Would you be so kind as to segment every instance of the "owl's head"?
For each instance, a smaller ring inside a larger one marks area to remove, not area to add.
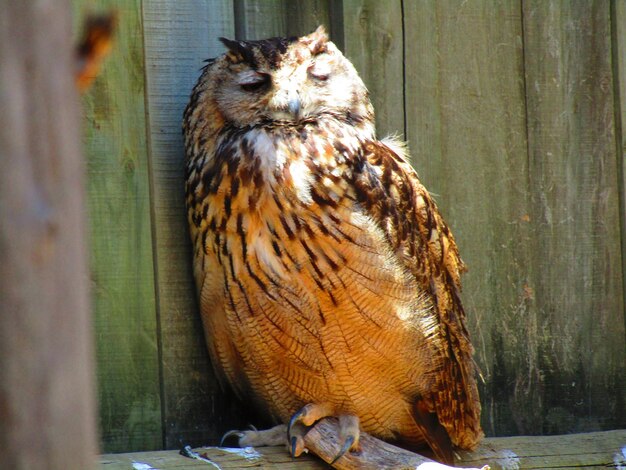
[[[329,116],[357,125],[373,126],[373,110],[365,86],[351,63],[328,38],[324,29],[321,25],[316,31],[309,35],[298,38],[276,38],[254,41],[239,41],[220,38],[229,51],[211,62],[200,79],[201,101],[208,100],[213,111],[220,115],[212,117],[235,127],[263,124],[294,124],[311,121]]]

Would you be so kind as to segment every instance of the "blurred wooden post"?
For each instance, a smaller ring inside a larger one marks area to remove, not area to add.
[[[70,5],[67,1],[41,0],[36,2],[0,0],[0,174],[0,467],[15,469],[87,469],[94,466],[96,447],[93,390],[92,332],[89,311],[87,256],[85,241],[84,178],[79,135],[80,125],[78,99],[74,84]]]

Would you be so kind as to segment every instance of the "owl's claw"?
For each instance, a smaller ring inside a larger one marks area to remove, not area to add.
[[[290,438],[291,445],[290,452],[291,450],[291,455],[294,456],[296,455],[297,447],[297,438],[298,437],[294,436]]]
[[[311,404],[306,405],[293,414],[287,427],[288,441],[290,445],[290,450],[293,457],[297,457],[304,452],[308,452],[304,445],[304,436],[310,426],[320,419],[332,415],[334,411],[330,405],[326,404]]]
[[[332,416],[334,411],[330,405],[326,404],[313,404],[311,403],[306,405],[296,412],[291,418],[288,427],[288,434],[291,438],[292,431],[297,424],[301,424],[306,427],[312,426],[317,421],[325,417]]]
[[[223,447],[226,440],[227,439],[233,436],[237,436],[240,440],[243,436],[243,432],[238,430],[230,430],[223,435],[220,441],[219,447]]]
[[[303,438],[300,436],[293,436],[291,439],[291,447],[290,449],[292,457],[297,457],[304,453],[308,453],[308,449],[305,447]]]
[[[307,429],[299,424],[296,419],[296,422],[292,416],[289,426],[287,427],[288,439],[290,450],[292,457],[296,457],[300,456],[304,452],[309,452],[305,447],[303,438],[307,431]]]
[[[345,441],[339,452],[335,457],[330,463],[330,465],[334,465],[337,460],[338,460],[350,450],[355,441],[355,437],[353,436],[348,436]]]
[[[229,437],[236,436],[240,439],[244,437],[244,432],[248,432],[249,431],[231,430],[222,435],[219,446],[222,447],[224,443]],[[250,431],[252,431],[256,433],[258,433],[257,429],[254,425],[250,424],[248,426]]]
[[[332,465],[349,451],[352,452],[360,452],[361,449],[360,444],[360,437],[359,420],[357,416],[351,415],[341,415],[339,418],[339,436],[343,443],[343,444],[337,455],[330,464]]]
[[[302,414],[302,409],[299,410],[299,411],[292,415],[292,416],[287,427],[287,437],[293,448],[295,436],[292,436],[292,430],[296,424],[299,420],[299,419]],[[294,454],[292,451],[292,455]]]
[[[288,440],[292,457],[297,457],[307,450],[304,443],[304,436],[307,432],[309,427],[313,425],[319,420],[323,418],[335,415],[335,410],[328,404],[308,404],[293,414],[287,427]],[[359,436],[360,438],[359,420],[357,416],[353,415],[339,415],[339,439],[343,444],[336,457],[332,460],[331,465],[333,464],[349,451],[354,452],[360,451]]]
[[[238,438],[238,445],[241,447],[255,447],[283,445],[287,442],[286,438],[287,428],[284,424],[282,424],[266,430],[257,430],[254,426],[250,426],[250,430],[230,430],[224,434],[220,442],[220,448],[228,438],[235,436]]]

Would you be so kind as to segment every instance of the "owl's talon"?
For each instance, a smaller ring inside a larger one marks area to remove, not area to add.
[[[355,441],[355,436],[351,435],[346,438],[346,439],[338,454],[336,456],[330,463],[330,465],[333,465],[350,450]]]
[[[290,438],[291,445],[291,449],[290,449],[292,457],[296,457],[297,438],[298,437],[294,436]]]
[[[317,404],[309,403],[292,415],[288,427],[288,434],[291,438],[292,429],[299,423],[306,427],[312,426],[316,422],[321,419],[330,416],[334,415],[334,409],[328,404]]]
[[[305,446],[304,440],[302,436],[293,436],[291,442],[291,454],[293,458],[298,457],[304,453],[308,453],[308,449]]]
[[[225,433],[220,442],[220,448],[229,437],[236,436],[238,439],[238,447],[257,447],[283,445],[290,441],[286,440],[287,433],[287,429],[286,425],[282,424],[269,429],[261,430],[257,430],[254,426],[250,425],[250,430],[232,430]]]
[[[304,436],[308,430],[308,428],[320,419],[332,415],[334,411],[330,405],[326,404],[315,404],[311,403],[304,406],[295,413],[292,416],[287,427],[288,442],[290,447],[290,452],[293,457],[297,457],[303,453],[309,450],[305,448],[304,441]]]
[[[343,440],[343,444],[337,456],[332,460],[331,465],[332,465],[348,452],[359,452],[361,448],[360,445],[360,435],[359,420],[357,416],[353,415],[341,415],[339,418],[339,437]]]
[[[291,455],[295,458],[299,456],[304,453],[308,453],[308,449],[305,447],[303,438],[300,436],[293,436],[291,440]]]
[[[305,448],[304,437],[310,427],[316,423],[320,419],[335,415],[335,410],[328,404],[315,404],[311,403],[304,406],[299,410],[293,414],[287,426],[287,431],[289,447],[292,456],[297,457],[308,450]],[[342,414],[338,416],[339,422],[339,441],[342,442],[342,446],[338,453],[332,461],[331,465],[336,462],[349,451],[354,452],[360,451],[360,446],[359,442],[360,434],[359,420],[357,416],[348,414]]]
[[[297,422],[303,410],[299,410],[299,411],[292,415],[292,416],[287,427],[287,433],[288,441],[293,445],[294,440],[295,436],[292,436],[292,430]],[[293,451],[292,454],[293,456]]]
[[[296,428],[303,426],[308,426],[307,421],[308,410],[311,408],[311,405],[306,405],[296,412],[292,416],[287,427],[287,432],[288,442],[290,443],[292,456],[296,457],[300,454],[296,454],[296,445],[298,440],[305,432]]]
[[[238,430],[230,430],[223,435],[220,441],[219,447],[223,447],[225,441],[229,438],[233,436],[239,437],[237,438],[240,439],[244,436],[243,432],[242,432]]]

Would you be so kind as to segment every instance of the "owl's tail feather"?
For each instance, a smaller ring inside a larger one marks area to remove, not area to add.
[[[431,449],[439,461],[446,464],[454,464],[454,457],[453,444],[445,428],[439,421],[436,413],[429,410],[427,404],[421,400],[417,400],[413,406],[413,417],[416,425],[423,436],[425,442]]]

